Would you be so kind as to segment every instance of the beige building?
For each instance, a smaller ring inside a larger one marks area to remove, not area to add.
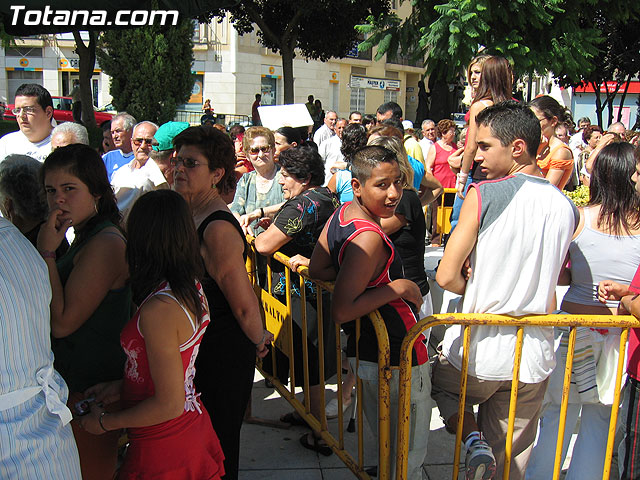
[[[280,56],[261,46],[255,32],[239,36],[227,17],[220,23],[214,21],[207,25],[194,24],[194,61],[192,69],[196,79],[191,98],[183,108],[189,110],[200,110],[205,99],[210,99],[216,113],[251,115],[251,106],[257,93],[262,93],[262,105],[283,104],[284,83]],[[418,103],[418,89],[417,84],[424,72],[424,67],[412,65],[402,57],[392,60],[385,55],[380,61],[374,61],[372,52],[358,53],[355,47],[346,58],[320,62],[299,57],[293,60],[295,103],[305,103],[309,94],[321,101],[325,111],[332,110],[345,117],[353,110],[372,114],[381,103],[394,100],[403,108],[405,118],[413,121]],[[67,95],[78,73],[78,56],[74,53],[75,43],[71,34],[40,37],[29,37],[16,40],[17,46],[0,50],[0,91],[0,101],[12,103],[15,90],[21,84],[27,82],[40,83],[55,96]],[[109,77],[96,65],[91,83],[95,106],[102,107],[112,102],[109,92]],[[406,15],[412,6],[405,1],[398,11],[399,16]]]

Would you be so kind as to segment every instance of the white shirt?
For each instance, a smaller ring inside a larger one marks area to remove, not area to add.
[[[322,143],[330,138],[335,135],[335,132],[329,128],[325,123],[314,133],[313,140],[319,148]]]
[[[434,142],[430,140],[425,137],[423,137],[419,142],[419,144],[422,150],[425,161],[426,163],[427,156],[430,149],[433,146]]]
[[[341,146],[341,139],[336,135],[334,135],[324,142],[323,142],[321,147],[319,147],[319,153],[324,161],[325,169],[325,186],[332,176],[331,169],[336,162],[344,162],[344,157],[340,150]]]
[[[152,159],[148,159],[144,165],[138,169],[134,168],[135,159],[114,172],[111,183],[114,189],[119,209],[123,217],[123,221],[126,221],[130,210],[137,199],[145,193],[159,189],[168,189],[169,187],[161,171],[157,165]]]
[[[472,274],[467,283],[462,302],[462,312],[501,314],[516,316],[531,314],[545,314],[553,299],[557,282],[571,239],[579,220],[577,209],[559,190],[544,179],[518,173],[503,179],[480,183],[478,187],[480,223],[477,242],[470,256]],[[517,327],[487,325],[471,328],[469,374],[481,380],[503,381],[512,379]],[[555,365],[552,327],[525,327],[520,374],[520,382],[537,383],[544,381],[551,373]],[[462,364],[462,328],[455,324],[445,332],[442,351],[452,365],[460,371]]]
[[[51,152],[51,134],[40,142],[32,143],[20,130],[6,134],[0,140],[0,163],[9,155],[14,154],[29,155],[42,163]]]

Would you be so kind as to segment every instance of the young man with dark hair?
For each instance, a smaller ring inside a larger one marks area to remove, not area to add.
[[[401,107],[395,102],[386,102],[379,106],[376,112],[377,119],[378,123],[389,118],[395,118],[401,121],[403,120],[403,112]]]
[[[19,154],[31,156],[42,162],[51,151],[51,134],[53,127],[51,121],[53,114],[53,105],[50,93],[43,86],[36,84],[23,84],[16,90],[15,99],[15,105],[13,111],[19,126],[19,131],[9,133],[0,138],[0,163],[10,154]]]
[[[577,209],[561,192],[541,176],[534,161],[541,134],[539,122],[531,110],[510,100],[488,107],[477,116],[477,161],[488,180],[471,186],[462,205],[459,223],[450,238],[435,278],[442,288],[463,295],[459,308],[461,312],[502,314],[516,316],[548,313],[554,309],[554,295],[558,277],[579,218]],[[472,326],[470,346],[466,404],[463,428],[463,440],[467,449],[466,479],[502,477],[516,339],[516,326]],[[510,479],[523,479],[533,442],[548,378],[555,366],[552,328],[525,327],[521,362]],[[460,373],[462,366],[462,327],[455,324],[447,329],[433,373],[433,394],[449,432],[455,432],[458,416]],[[479,405],[477,425],[472,409],[473,405]]]
[[[352,185],[354,200],[343,205],[326,224],[310,261],[309,272],[313,278],[336,281],[332,300],[331,315],[335,322],[342,325],[348,335],[347,354],[355,372],[356,341],[353,320],[378,309],[385,323],[389,337],[392,366],[399,366],[400,347],[405,334],[417,321],[417,312],[422,300],[420,289],[413,281],[405,279],[401,260],[393,244],[380,227],[380,219],[393,216],[402,195],[403,181],[395,153],[378,146],[368,146],[355,153],[352,164]],[[430,393],[431,389],[427,350],[424,335],[416,341],[412,354],[411,427],[413,433],[409,447],[408,480],[422,480],[422,466],[426,453],[431,411]],[[373,434],[377,437],[378,348],[376,336],[369,319],[361,321],[361,334],[358,346],[360,363],[357,373],[363,384],[363,408]],[[391,478],[395,478],[399,370],[395,368],[392,372],[390,405],[391,411]]]

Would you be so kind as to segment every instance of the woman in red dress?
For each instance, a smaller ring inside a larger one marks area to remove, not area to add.
[[[195,363],[201,339],[209,322],[208,305],[200,284],[196,279],[202,273],[198,238],[186,203],[178,193],[167,190],[149,192],[140,198],[131,210],[127,226],[128,237],[127,256],[135,298],[140,307],[121,333],[121,344],[127,356],[124,380],[95,385],[85,392],[87,398],[94,397],[90,413],[79,418],[82,427],[91,433],[99,434],[127,427],[130,444],[117,478],[130,480],[179,478],[183,480],[220,479],[224,474],[223,453],[207,412],[199,399],[194,387]],[[101,407],[101,403],[109,403],[120,397],[123,410],[108,413]]]

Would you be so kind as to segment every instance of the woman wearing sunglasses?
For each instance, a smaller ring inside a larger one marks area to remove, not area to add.
[[[233,144],[229,136],[219,130],[204,126],[187,128],[173,139],[176,155],[172,160],[174,167],[174,190],[181,194],[189,206],[197,229],[205,271],[202,285],[211,310],[211,324],[203,337],[196,365],[195,385],[210,416],[214,429],[217,433],[225,456],[225,480],[237,479],[238,468],[240,429],[251,392],[256,354],[262,357],[267,353],[267,345],[273,336],[263,328],[258,302],[248,278],[245,267],[247,247],[242,230],[222,197],[233,191],[236,182],[234,168],[236,162]]]
[[[244,150],[255,170],[243,175],[238,183],[232,205],[230,207],[231,212],[237,216],[245,232],[255,235],[265,230],[257,225],[259,220],[265,216],[264,211],[265,207],[282,204],[284,198],[279,182],[279,168],[274,161],[275,143],[274,134],[267,128],[256,126],[248,129],[245,133],[243,140]]]

